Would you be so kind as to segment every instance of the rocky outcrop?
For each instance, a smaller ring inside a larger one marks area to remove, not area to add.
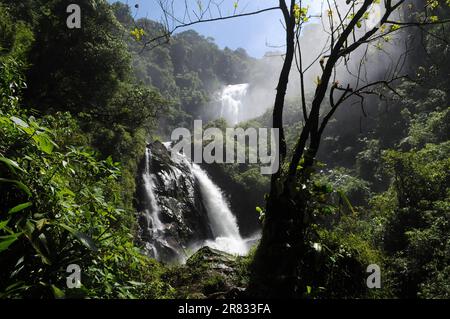
[[[173,269],[167,273],[167,279],[172,287],[177,291],[177,298],[200,299],[208,298],[211,299],[230,299],[243,297],[248,278],[248,264],[247,257],[240,257],[233,255],[208,247],[204,247],[199,250],[187,260],[186,264]]]

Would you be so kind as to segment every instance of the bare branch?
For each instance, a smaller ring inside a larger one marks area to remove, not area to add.
[[[158,36],[148,40],[144,44],[144,48],[153,43],[158,42],[163,39],[169,39],[178,29],[185,28],[199,24],[204,23],[220,21],[256,15],[266,12],[280,9],[280,7],[271,7],[255,11],[228,16],[221,16],[213,18],[204,19],[202,15],[201,16],[197,16],[197,20],[184,23],[181,21],[175,19],[179,24],[170,30],[169,30],[167,21],[166,24],[166,30],[164,34]],[[174,18],[175,17],[163,8],[165,18],[170,17]]]

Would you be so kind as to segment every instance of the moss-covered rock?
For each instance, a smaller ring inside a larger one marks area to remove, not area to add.
[[[225,298],[236,298],[242,295],[247,281],[247,257],[236,256],[205,246],[199,250],[188,259],[185,265],[178,266],[174,266],[168,270],[165,276],[171,286],[175,288],[177,298],[187,298],[191,299],[206,298],[212,298],[216,299]]]

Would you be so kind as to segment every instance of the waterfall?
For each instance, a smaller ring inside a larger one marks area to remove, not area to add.
[[[158,205],[154,191],[155,186],[154,181],[154,176],[150,170],[151,151],[148,147],[146,150],[145,163],[145,168],[143,178],[146,191],[151,208],[152,209],[147,209],[147,214],[150,219],[152,223],[153,229],[162,230],[163,228],[162,224],[159,218],[160,209]]]
[[[157,248],[155,244],[159,239],[164,227],[159,217],[160,211],[156,198],[154,190],[155,188],[154,180],[154,176],[151,172],[150,168],[151,154],[151,150],[147,147],[145,157],[145,167],[144,172],[142,177],[143,179],[147,197],[146,200],[149,205],[145,210],[145,217],[147,221],[148,232],[152,234],[152,238],[155,243],[147,243],[147,248],[152,251],[154,257],[158,260],[158,252]]]
[[[203,201],[207,209],[210,226],[214,236],[214,240],[207,240],[204,245],[233,254],[245,254],[248,250],[245,242],[240,236],[236,218],[232,213],[221,191],[218,186],[214,184],[205,171],[202,170],[197,164],[193,164],[192,169],[195,177],[198,180]]]
[[[243,239],[240,235],[236,217],[232,213],[225,197],[220,188],[215,184],[204,170],[198,165],[193,163],[182,153],[173,154],[170,158],[165,159],[168,166],[162,170],[153,162],[161,159],[161,149],[157,150],[159,155],[153,160],[151,150],[147,148],[145,159],[145,167],[142,176],[144,195],[144,241],[145,247],[149,255],[161,261],[171,262],[175,261],[182,262],[186,260],[186,252],[194,252],[205,245],[228,253],[241,255],[246,254],[252,243],[247,239]],[[199,199],[195,207],[203,207],[204,216],[185,210],[179,210],[180,214],[178,218],[168,207],[178,207],[177,200],[173,194],[173,185],[177,185],[177,190],[182,190],[182,195],[189,200]],[[174,221],[179,222],[186,218],[194,218],[200,216],[200,222],[194,227],[189,229],[195,234],[199,234],[200,238],[187,242],[179,242],[175,239],[181,228],[176,228]],[[185,190],[183,180],[193,184],[192,190]],[[162,143],[161,147],[170,151],[170,143]],[[201,235],[200,229],[208,230]],[[155,172],[154,164],[159,168]],[[197,196],[192,192],[197,189]]]
[[[221,94],[221,111],[220,116],[226,119],[230,124],[235,125],[239,123],[243,119],[241,118],[242,114],[242,100],[246,95],[249,84],[245,83],[244,84],[228,85],[224,88]]]

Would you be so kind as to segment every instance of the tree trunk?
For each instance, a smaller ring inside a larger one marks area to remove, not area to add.
[[[253,262],[251,281],[248,290],[249,296],[253,297],[274,298],[289,298],[298,297],[302,293],[299,283],[299,258],[302,254],[302,245],[301,235],[297,226],[302,214],[291,203],[289,196],[284,195],[271,197],[266,208],[267,214],[264,223],[263,234]]]
[[[295,227],[298,214],[298,207],[295,207],[290,199],[290,194],[282,188],[282,176],[281,167],[286,158],[287,151],[283,127],[283,111],[286,92],[295,52],[295,18],[293,14],[294,2],[292,2],[289,10],[284,1],[280,1],[280,6],[283,12],[286,24],[286,54],[278,82],[273,114],[273,127],[279,129],[279,146],[280,170],[271,177],[271,192],[266,207],[266,213],[261,241],[256,254],[253,266],[251,282],[247,291],[249,296],[270,297],[293,297],[297,290],[295,278],[299,277],[296,271],[296,257],[300,254],[298,244],[304,241],[293,240],[300,228]]]
[[[279,129],[279,144],[278,146],[280,163],[282,163],[285,159],[287,151],[283,125],[283,112],[285,100],[285,97],[289,80],[289,77],[293,62],[295,51],[295,18],[293,15],[294,2],[291,3],[290,9],[287,8],[285,1],[280,0],[280,7],[283,13],[286,25],[286,54],[280,75],[277,86],[277,91],[274,105],[272,123],[273,128]],[[273,179],[279,176],[279,171],[273,175]]]

